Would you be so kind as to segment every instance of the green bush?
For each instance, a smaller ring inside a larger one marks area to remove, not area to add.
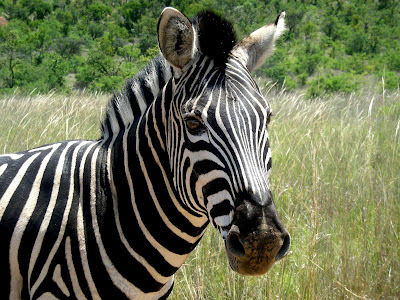
[[[381,78],[383,78],[383,82],[381,79],[380,82],[380,91],[384,87],[384,89],[391,90],[396,90],[400,88],[400,74],[391,71],[387,71],[383,74],[382,74]]]
[[[307,41],[304,45],[299,46],[294,55],[295,57],[294,70],[296,74],[307,74],[308,76],[313,75],[319,66],[322,60],[323,56],[322,52],[319,46]]]
[[[97,22],[107,17],[107,15],[111,14],[112,10],[112,8],[100,2],[95,2],[95,3],[90,5],[88,9],[88,11],[89,15],[92,20]]]
[[[390,70],[399,72],[400,70],[400,42],[398,42],[395,47],[396,48],[390,48],[387,50],[387,54],[386,58],[385,63]]]
[[[311,80],[308,84],[307,95],[309,98],[313,98],[325,95],[326,94],[331,94],[336,92],[340,92],[347,93],[357,90],[359,87],[359,81],[357,77],[353,75],[347,73],[343,73],[338,75],[333,75],[329,74],[317,77],[316,79]]]
[[[120,87],[124,84],[125,80],[125,78],[120,76],[101,76],[95,81],[91,87],[94,90],[102,91],[107,92],[113,92],[120,89]]]
[[[290,62],[287,58],[288,54],[284,49],[277,48],[275,52],[260,69],[256,74],[260,76],[265,76],[275,82],[280,86],[284,85],[287,89],[291,90],[296,89],[297,85],[296,81],[292,79],[290,74],[291,68]]]

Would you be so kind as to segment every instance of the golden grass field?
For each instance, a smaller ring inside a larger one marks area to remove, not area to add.
[[[270,180],[276,206],[282,220],[292,237],[291,254],[279,263],[266,275],[259,277],[244,277],[231,271],[226,258],[222,238],[210,225],[203,239],[177,274],[171,299],[400,299],[400,92],[381,94],[365,91],[347,95],[333,95],[308,101],[301,93],[287,93],[283,91],[267,93],[275,114],[269,128],[273,157],[273,171]],[[0,99],[0,153],[14,152],[57,141],[69,139],[95,139],[99,137],[99,123],[109,95],[78,93],[69,96],[55,95],[5,96]]]

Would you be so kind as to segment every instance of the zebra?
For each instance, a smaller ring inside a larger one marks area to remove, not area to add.
[[[272,53],[275,41],[285,31],[284,18],[286,13],[281,13],[273,24],[260,28],[238,43],[231,23],[211,11],[203,11],[190,20],[175,8],[167,7],[161,13],[157,29],[160,52],[140,73],[127,81],[125,87],[110,98],[101,127],[101,137],[97,140],[71,140],[46,145],[22,152],[0,156],[0,271],[2,275],[1,299],[20,299],[165,299],[172,290],[175,273],[198,243],[210,222],[221,233],[231,269],[243,275],[260,275],[266,273],[274,263],[287,255],[290,247],[290,235],[280,220],[273,201],[269,181],[271,166],[271,153],[267,128],[272,111],[250,74]]]

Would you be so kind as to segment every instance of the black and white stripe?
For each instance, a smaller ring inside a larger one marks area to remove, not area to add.
[[[262,96],[242,59],[229,50],[213,56],[209,48],[200,47],[205,43],[201,23],[213,21],[227,23],[209,12],[197,17],[193,30],[199,37],[198,45],[187,64],[183,66],[170,59],[161,39],[165,15],[177,17],[184,23],[189,22],[173,9],[165,9],[159,23],[160,46],[164,56],[157,57],[139,75],[129,80],[121,92],[114,95],[108,105],[102,127],[102,137],[97,141],[65,141],[18,153],[0,156],[0,268],[3,280],[0,298],[61,299],[67,298],[88,299],[156,299],[166,297],[172,289],[174,274],[198,243],[210,221],[227,238],[235,217],[235,209],[248,194],[262,204],[264,194],[270,193],[268,177],[271,166],[271,155],[266,127],[270,112],[269,105]],[[232,33],[228,33],[228,39],[232,41]]]

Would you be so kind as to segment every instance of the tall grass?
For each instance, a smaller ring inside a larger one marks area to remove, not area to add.
[[[219,234],[210,226],[201,242],[177,274],[171,299],[400,299],[400,97],[399,93],[380,95],[366,92],[348,95],[335,95],[325,99],[308,100],[301,94],[282,93],[268,94],[275,114],[269,130],[273,153],[273,168],[271,183],[275,202],[282,220],[292,236],[291,255],[280,262],[266,275],[259,277],[244,277],[232,272],[226,260],[223,242]],[[25,98],[11,97],[0,100],[0,152],[13,152],[64,139],[96,139],[99,135],[99,120],[105,106],[107,96],[82,94],[68,97],[56,95],[30,96]]]
[[[0,153],[8,153],[20,151],[43,145],[48,143],[73,139],[96,139],[100,137],[100,121],[104,111],[109,96],[102,94],[98,94],[76,93],[71,96],[56,95],[53,93],[42,95],[36,95],[20,96],[16,95],[3,97],[0,101]]]

